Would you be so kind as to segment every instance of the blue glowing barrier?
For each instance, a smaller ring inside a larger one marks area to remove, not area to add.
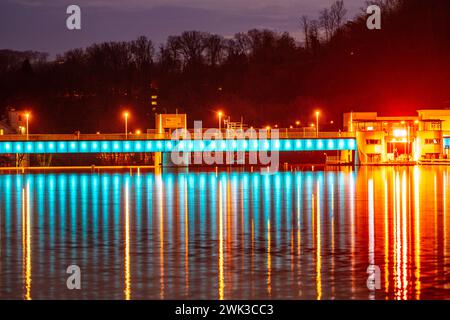
[[[60,154],[99,153],[133,153],[156,152],[261,152],[270,152],[327,151],[352,150],[356,150],[356,143],[355,139],[342,138],[344,139],[291,139],[269,140],[264,139],[258,140],[179,140],[157,140],[93,141],[0,141],[0,154]],[[446,145],[450,145],[450,139],[446,138]]]

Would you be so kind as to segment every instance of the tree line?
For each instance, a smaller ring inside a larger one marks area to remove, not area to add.
[[[200,31],[186,31],[179,35],[169,36],[164,44],[158,46],[145,36],[126,42],[105,42],[67,51],[49,62],[45,53],[0,50],[0,107],[31,108],[35,114],[36,130],[49,132],[88,131],[117,131],[121,124],[120,112],[126,107],[135,114],[134,126],[143,129],[153,126],[155,112],[187,112],[190,120],[204,119],[208,126],[217,124],[215,113],[219,108],[236,120],[243,116],[245,121],[254,126],[272,125],[289,126],[295,118],[308,126],[313,109],[320,108],[324,110],[323,122],[333,121],[338,126],[341,112],[353,110],[377,110],[391,112],[393,104],[398,106],[397,111],[412,111],[423,105],[446,104],[449,99],[450,4],[443,0],[422,1],[418,0],[370,0],[382,8],[382,30],[370,31],[365,27],[366,14],[362,11],[356,18],[347,21],[344,1],[335,1],[331,6],[320,11],[317,19],[300,15],[298,25],[305,37],[299,44],[289,33],[256,29],[236,34],[231,38]],[[158,105],[151,107],[150,100],[152,95],[158,95]]]

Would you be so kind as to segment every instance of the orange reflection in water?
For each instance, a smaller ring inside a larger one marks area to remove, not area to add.
[[[219,270],[218,271],[219,277],[218,281],[219,281],[218,289],[219,293],[219,300],[223,300],[224,298],[225,281],[224,280],[224,255],[223,240],[224,242],[223,235],[223,213],[222,200],[223,202],[222,195],[222,183],[220,180],[219,185],[219,249],[218,266]]]
[[[355,290],[355,247],[356,243],[355,238],[355,232],[356,228],[355,221],[355,205],[354,201],[351,201],[350,206],[350,227],[351,249],[351,287],[352,299],[354,298]],[[350,198],[354,200],[355,194],[355,184],[354,179],[351,173],[348,177],[349,181],[349,186]]]
[[[375,244],[375,253],[383,254],[383,292],[386,299],[392,298],[400,300],[413,299],[421,299],[423,291],[423,274],[424,270],[423,250],[425,246],[431,250],[440,239],[439,227],[445,228],[445,223],[441,223],[437,220],[438,212],[446,212],[445,205],[447,195],[443,191],[442,204],[441,206],[436,199],[436,194],[439,194],[439,186],[445,187],[445,179],[441,180],[442,185],[437,184],[435,172],[439,172],[441,169],[425,169],[418,167],[410,168],[386,168],[374,170],[373,174],[374,206],[375,231],[379,229],[381,233],[375,233],[375,239],[380,239]],[[370,203],[371,183],[369,179],[368,186]],[[370,231],[371,223],[369,218],[369,243],[372,236]],[[426,271],[430,269],[430,261],[427,261]],[[380,263],[380,259],[374,263]],[[369,207],[369,216],[371,211]]]
[[[164,187],[162,178],[162,174],[157,174],[156,181],[158,189],[159,207],[159,244],[160,254],[159,258],[160,262],[160,298],[163,299],[165,298],[165,284],[164,255],[164,191]]]
[[[443,226],[444,230],[443,235],[444,233],[444,243],[443,248],[444,252],[444,274],[447,274],[448,265],[447,261],[449,256],[445,254],[448,250],[448,239],[447,234],[448,230],[447,225],[448,219],[447,215],[448,211],[448,205],[447,201],[448,191],[448,174],[447,170],[444,174],[443,183],[443,217],[444,221]],[[445,289],[450,289],[450,284],[446,282],[445,287]]]
[[[185,202],[185,206],[184,210],[185,214],[184,218],[185,230],[184,229],[185,235],[185,272],[186,292],[186,296],[189,296],[189,219],[188,202],[187,183],[187,179],[185,179],[184,190],[185,188],[184,196]]]
[[[374,299],[425,299],[448,296],[447,265],[449,252],[448,241],[448,205],[449,201],[448,182],[449,167],[382,167],[361,169],[364,173],[357,175],[357,198],[362,187],[367,194],[363,199],[369,204],[365,208],[356,201],[356,222],[355,227],[357,243],[356,248],[360,247],[361,241],[367,243],[370,263],[373,252],[376,264],[381,268],[382,289],[375,292]],[[358,281],[358,270],[349,263],[355,274],[350,277]],[[360,261],[360,248],[355,253],[355,261]],[[356,286],[356,295],[363,290]],[[352,221],[350,211],[348,221]]]
[[[375,237],[374,214],[374,182],[372,178],[368,180],[368,212],[369,218],[368,216],[369,232],[369,243],[368,249],[369,259],[369,266],[375,266]],[[369,297],[370,299],[374,299],[374,295],[370,295]]]
[[[201,189],[196,181],[202,174],[193,175],[193,184],[184,179],[184,192],[169,192],[173,174],[166,180],[164,174],[152,176],[147,208],[138,201],[133,177],[124,176],[120,190],[124,201],[117,205],[118,212],[124,212],[113,226],[110,219],[104,221],[105,235],[116,230],[124,242],[120,244],[123,263],[122,272],[112,272],[97,281],[114,282],[114,298],[134,299],[145,298],[149,291],[159,299],[192,298],[238,299],[242,298],[359,299],[436,299],[449,297],[448,267],[449,245],[449,167],[371,167],[359,169],[355,172],[303,172],[274,175],[266,186],[249,173],[232,175],[222,174],[219,179],[212,177]],[[2,230],[9,232],[11,252],[22,253],[18,263],[4,259],[1,266],[17,272],[17,280],[1,278],[3,284],[14,283],[6,290],[15,291],[15,298],[34,299],[52,297],[53,292],[42,290],[45,276],[38,266],[53,267],[49,263],[48,242],[55,241],[59,256],[65,257],[71,248],[67,239],[78,239],[69,234],[62,238],[60,233],[47,237],[52,225],[64,222],[64,216],[55,215],[54,221],[48,221],[53,216],[38,211],[49,206],[48,190],[54,191],[59,200],[60,189],[33,182],[34,176],[26,186],[18,178],[15,192],[2,194],[0,209],[17,214],[16,218],[2,221]],[[367,268],[372,263],[381,270],[381,290],[370,291],[366,286]],[[74,220],[73,228],[66,231],[82,235],[83,220]],[[137,211],[153,210],[148,220],[140,221]],[[112,257],[117,249],[105,241],[105,255]],[[90,251],[80,245],[75,256],[89,255]],[[101,293],[83,291],[86,297],[99,298]],[[94,208],[91,197],[86,197],[84,208]],[[285,179],[298,181],[290,191]],[[173,236],[181,241],[165,244]],[[198,203],[197,195],[209,195]],[[5,177],[2,185],[9,186]],[[174,210],[171,202],[179,204]],[[63,297],[67,292],[57,292]],[[85,191],[75,189],[76,194]],[[212,257],[203,260],[196,257]],[[178,238],[179,231],[185,235]],[[87,240],[94,236],[88,233]],[[147,282],[152,277],[157,281]],[[74,207],[74,213],[81,209]]]
[[[321,218],[320,195],[320,184],[317,180],[317,195],[316,200],[317,198],[316,207],[317,207],[316,214],[316,230],[315,228],[316,234],[316,282],[317,300],[322,300],[322,260],[321,245],[322,247],[321,239],[322,235],[321,234]],[[314,208],[314,203],[313,206]],[[314,212],[313,215],[314,217]]]
[[[393,253],[394,267],[394,293],[395,299],[406,299],[408,292],[408,281],[406,273],[408,263],[407,258],[408,260],[407,252],[409,244],[407,238],[407,215],[408,205],[406,200],[409,195],[406,186],[406,175],[404,170],[400,178],[400,171],[393,172],[394,176],[394,186],[393,191],[394,204],[392,207],[394,210],[394,221],[393,225],[394,243]]]
[[[384,264],[385,264],[384,268],[385,278],[384,276],[385,286],[385,293],[388,294],[389,290],[389,242],[390,244],[389,237],[389,220],[388,197],[388,184],[386,172],[383,172],[383,176],[384,196],[384,257],[385,255]],[[387,294],[386,297],[387,299]]]
[[[124,292],[125,296],[125,300],[131,300],[131,285],[130,262],[130,224],[129,219],[130,221],[129,198],[129,186],[127,180],[125,187],[125,251],[125,261],[124,265],[125,269],[125,287]]]
[[[421,281],[420,277],[421,267],[421,257],[420,259],[421,251],[421,239],[420,222],[421,218],[420,207],[420,194],[419,190],[420,180],[420,172],[417,166],[414,169],[414,248],[415,270],[415,286],[416,294],[415,298],[419,300],[421,291]]]
[[[32,265],[31,264],[31,221],[30,198],[30,192],[29,185],[27,182],[26,190],[24,187],[22,190],[22,256],[23,264],[24,292],[24,300],[31,300]]]

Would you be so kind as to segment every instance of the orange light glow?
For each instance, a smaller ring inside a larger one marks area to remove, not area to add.
[[[394,137],[406,137],[407,135],[407,131],[404,129],[394,129],[393,133]]]
[[[139,130],[136,130],[136,135],[140,135],[142,133],[141,130],[137,129]]]

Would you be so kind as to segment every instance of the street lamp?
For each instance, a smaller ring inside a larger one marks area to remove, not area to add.
[[[26,122],[26,139],[29,140],[29,120],[30,114],[28,111],[26,114],[25,112]]]
[[[318,138],[319,136],[319,118],[320,112],[318,111],[315,112],[316,118],[316,134]]]
[[[223,114],[220,110],[218,113],[219,122],[219,126],[217,127],[219,127],[219,131],[221,132],[222,118]]]
[[[126,110],[126,112],[124,112],[125,122],[125,137],[127,141],[128,139],[128,120],[129,114]]]

